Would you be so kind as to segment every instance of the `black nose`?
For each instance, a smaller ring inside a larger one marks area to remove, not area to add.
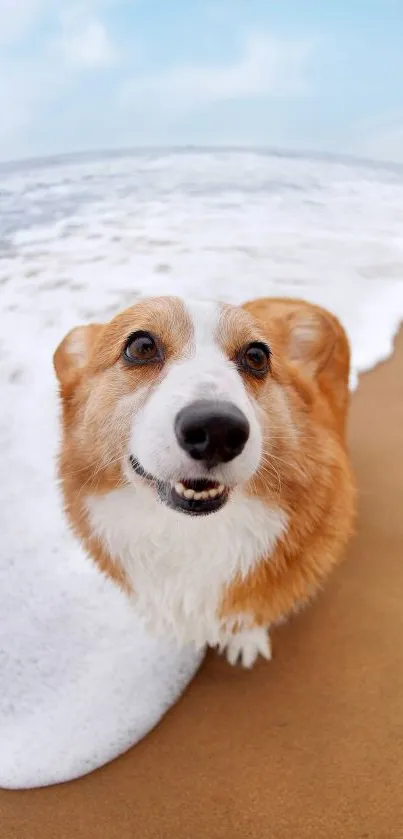
[[[203,461],[210,467],[223,462],[229,462],[241,453],[249,437],[249,423],[243,413],[232,403],[224,401],[216,402],[208,400],[199,400],[182,409],[176,417],[175,426],[175,433],[180,446],[191,457],[196,460]]]

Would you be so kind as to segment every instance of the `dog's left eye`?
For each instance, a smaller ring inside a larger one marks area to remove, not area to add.
[[[262,342],[253,342],[244,348],[239,360],[242,367],[248,372],[260,377],[264,376],[268,372],[270,365],[270,350],[268,346]]]
[[[126,361],[132,364],[146,364],[162,360],[162,354],[159,348],[156,340],[150,333],[143,331],[138,331],[130,336],[126,342],[123,354]]]

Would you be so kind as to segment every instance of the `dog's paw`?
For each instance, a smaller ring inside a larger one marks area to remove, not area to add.
[[[228,661],[231,665],[235,665],[240,661],[245,668],[251,668],[255,663],[259,655],[269,661],[272,655],[270,638],[268,630],[262,627],[254,627],[242,631],[226,638],[219,646],[219,653],[225,653]]]

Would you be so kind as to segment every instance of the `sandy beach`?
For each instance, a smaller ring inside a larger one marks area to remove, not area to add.
[[[347,558],[313,606],[274,635],[274,661],[261,664],[248,674],[231,668],[212,653],[182,699],[150,735],[126,755],[84,779],[58,787],[21,792],[0,792],[1,839],[86,839],[90,835],[102,839],[159,839],[163,837],[219,839],[274,836],[279,839],[328,839],[335,836],[345,839],[398,839],[401,833],[403,747],[401,698],[403,691],[403,611],[401,607],[403,523],[401,512],[403,400],[403,332],[399,333],[393,357],[362,378],[351,404],[350,444],[359,484],[360,506],[357,534]]]

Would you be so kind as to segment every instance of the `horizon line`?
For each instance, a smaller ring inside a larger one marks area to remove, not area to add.
[[[254,145],[218,144],[205,144],[186,143],[168,145],[156,144],[98,149],[69,152],[61,152],[4,160],[0,160],[0,170],[33,167],[52,166],[62,162],[72,162],[89,159],[91,160],[150,154],[175,154],[198,153],[202,154],[211,153],[237,153],[241,154],[250,153],[293,159],[320,160],[331,163],[351,164],[373,168],[382,168],[403,173],[403,164],[398,162],[381,160],[340,152],[332,152],[309,150],[303,150],[258,144]]]

